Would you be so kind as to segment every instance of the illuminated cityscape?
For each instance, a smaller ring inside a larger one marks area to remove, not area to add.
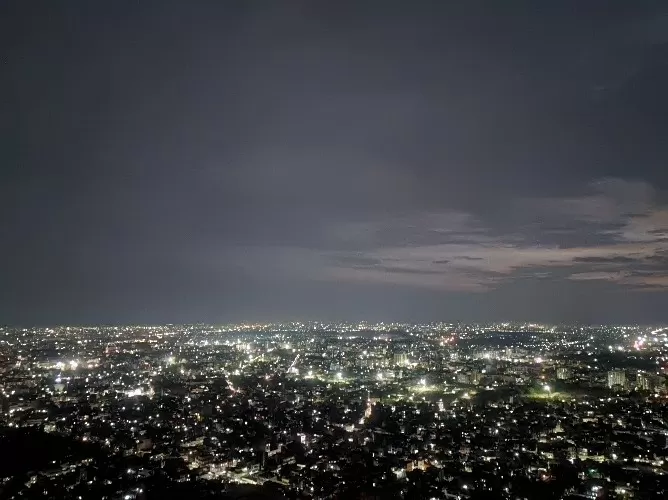
[[[0,9],[0,500],[668,500],[668,0],[454,1],[2,0]]]
[[[36,455],[8,461],[9,474],[0,479],[2,498],[153,498],[159,490],[232,498],[248,489],[279,498],[474,498],[658,498],[666,493],[668,465],[668,329],[627,326],[570,327],[532,324],[348,324],[292,323],[270,324],[97,327],[70,327],[0,330],[3,450],[52,442]]]

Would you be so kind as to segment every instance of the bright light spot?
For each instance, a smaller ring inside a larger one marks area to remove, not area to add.
[[[341,372],[338,372],[336,375],[337,379],[342,379],[343,375]]]

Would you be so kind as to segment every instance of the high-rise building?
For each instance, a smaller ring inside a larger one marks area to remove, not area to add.
[[[607,375],[608,387],[611,388],[618,386],[624,387],[626,384],[626,373],[622,370],[613,370],[609,371]]]
[[[404,353],[395,353],[393,358],[394,362],[395,365],[404,366],[408,364],[408,356]]]
[[[652,377],[647,373],[639,372],[636,378],[636,385],[637,389],[645,391],[650,391],[654,389],[654,381]]]
[[[565,380],[569,379],[571,375],[571,371],[569,368],[565,367],[559,367],[556,372],[556,376],[558,380]]]

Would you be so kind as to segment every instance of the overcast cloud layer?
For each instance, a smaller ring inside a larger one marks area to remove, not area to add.
[[[0,221],[2,225],[0,323],[170,322],[303,319],[466,320],[511,319],[593,322],[650,322],[668,320],[668,8],[665,2],[364,2],[278,2],[261,6],[246,2],[142,2],[4,2],[0,8],[0,91],[4,103],[0,118]]]

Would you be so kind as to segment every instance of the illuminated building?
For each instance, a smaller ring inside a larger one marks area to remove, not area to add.
[[[624,387],[626,384],[626,373],[622,370],[613,370],[609,371],[607,375],[608,387],[611,388],[618,386]]]

